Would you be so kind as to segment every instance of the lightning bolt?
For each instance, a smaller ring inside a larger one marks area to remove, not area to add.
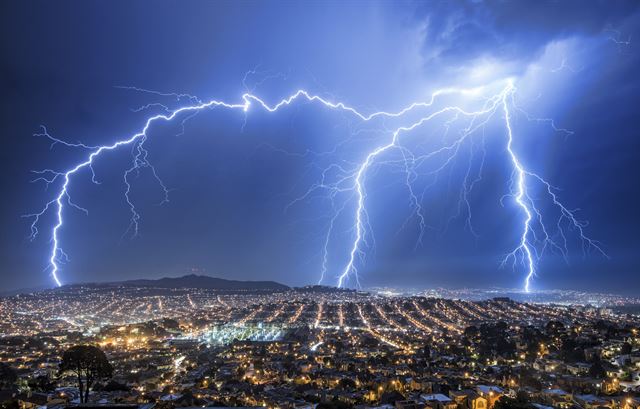
[[[72,179],[84,170],[90,170],[94,184],[98,182],[92,165],[105,153],[129,146],[132,153],[131,166],[124,172],[125,200],[131,212],[130,224],[125,233],[137,234],[141,217],[131,197],[131,176],[145,170],[150,172],[164,193],[163,203],[169,200],[169,191],[148,159],[148,152],[145,146],[152,125],[181,118],[183,127],[186,120],[203,110],[219,108],[239,111],[246,115],[252,106],[273,113],[298,101],[314,102],[327,109],[338,110],[353,116],[361,122],[368,122],[378,118],[385,120],[398,120],[405,123],[383,132],[389,136],[386,141],[366,152],[362,160],[349,165],[333,164],[323,170],[321,180],[292,202],[290,206],[309,198],[318,190],[327,191],[334,211],[325,236],[322,261],[321,283],[329,271],[328,248],[338,216],[343,213],[349,200],[356,202],[353,215],[352,238],[345,263],[336,276],[338,287],[345,287],[351,278],[360,286],[358,266],[365,258],[365,249],[372,246],[367,205],[367,177],[373,166],[381,165],[399,166],[406,175],[405,182],[414,216],[417,217],[420,230],[418,245],[421,240],[426,224],[422,205],[424,193],[418,194],[414,187],[421,166],[434,158],[444,157],[443,163],[425,175],[436,176],[456,159],[464,143],[482,129],[492,118],[502,112],[507,139],[505,148],[509,157],[513,173],[510,191],[506,196],[510,196],[523,214],[519,244],[503,258],[502,264],[521,265],[525,271],[524,289],[529,292],[531,281],[536,274],[536,263],[548,247],[558,250],[566,257],[568,250],[566,230],[571,227],[582,241],[584,249],[593,248],[604,254],[599,244],[585,236],[586,224],[576,219],[574,210],[570,210],[561,203],[554,187],[537,174],[526,169],[513,146],[512,109],[523,114],[527,120],[549,122],[556,131],[567,131],[556,127],[552,120],[534,118],[517,106],[514,97],[516,88],[509,79],[499,92],[489,97],[483,97],[484,102],[479,109],[471,110],[452,105],[433,110],[440,97],[452,95],[460,97],[476,97],[484,92],[486,87],[468,88],[445,88],[433,92],[427,101],[413,103],[395,112],[378,111],[366,114],[342,102],[333,102],[302,89],[272,105],[250,92],[243,94],[240,103],[230,103],[219,100],[203,101],[189,94],[164,93],[133,87],[122,88],[176,98],[177,103],[188,99],[189,104],[173,110],[162,104],[150,104],[137,109],[141,111],[154,107],[160,107],[163,113],[148,117],[140,131],[110,144],[95,146],[66,142],[50,135],[44,127],[38,136],[46,137],[52,144],[87,150],[85,159],[64,171],[45,169],[33,172],[38,176],[33,180],[43,182],[48,186],[59,182],[59,187],[54,197],[40,211],[23,216],[31,219],[31,240],[35,239],[39,232],[38,228],[44,215],[52,211],[56,219],[51,229],[51,246],[48,269],[56,284],[61,287],[60,266],[69,259],[61,247],[60,232],[64,225],[65,205],[88,214],[88,211],[73,202],[69,193]],[[427,124],[439,117],[446,118],[444,139],[453,123],[463,121],[464,125],[458,136],[438,149],[427,152],[415,152],[402,142]],[[549,201],[561,212],[554,227],[559,240],[550,234],[547,223],[529,191],[533,183],[542,185]],[[465,176],[458,209],[466,208],[468,225],[473,233],[468,195],[480,178],[481,165],[478,176],[469,182],[470,166]],[[401,155],[401,159],[384,159],[385,155],[395,150]],[[347,199],[341,203],[335,203],[339,194],[347,194]],[[417,118],[406,120],[423,110],[428,112]]]
[[[513,165],[512,196],[525,215],[522,227],[519,245],[503,259],[502,265],[506,263],[511,259],[514,263],[519,259],[522,264],[526,266],[526,274],[524,284],[524,290],[529,293],[531,282],[536,274],[536,264],[549,247],[559,251],[566,260],[568,256],[568,250],[567,237],[565,232],[567,227],[573,229],[582,243],[583,253],[592,248],[603,256],[609,258],[599,243],[589,238],[584,230],[588,223],[578,220],[576,216],[576,210],[570,210],[560,201],[553,186],[539,175],[525,168],[513,148],[514,139],[510,113],[507,97],[502,100],[502,105],[507,133],[507,150]],[[552,204],[559,211],[560,215],[556,220],[556,228],[560,242],[549,234],[541,211],[529,192],[531,182],[541,184]],[[555,126],[554,120],[537,118],[532,120],[549,122],[554,130],[571,134],[572,132]],[[514,99],[515,88],[510,97],[512,106],[524,113],[517,105]],[[539,234],[534,229],[532,223],[537,223]],[[525,113],[527,120],[533,119]]]

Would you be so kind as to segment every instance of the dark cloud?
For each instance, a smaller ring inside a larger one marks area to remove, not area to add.
[[[424,51],[428,64],[438,63],[443,66],[454,66],[463,64],[481,57],[491,57],[508,61],[532,61],[549,42],[576,36],[588,36],[601,34],[605,29],[618,27],[640,9],[640,2],[627,0],[623,1],[591,1],[572,0],[568,1],[482,1],[474,2],[460,1],[420,2],[415,4],[415,18],[418,24],[424,24]]]

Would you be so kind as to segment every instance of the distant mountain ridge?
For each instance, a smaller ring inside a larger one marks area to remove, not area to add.
[[[250,281],[230,280],[208,276],[191,274],[180,277],[168,277],[157,279],[139,279],[113,283],[109,284],[114,284],[128,286],[153,287],[158,288],[198,288],[207,289],[230,290],[277,290],[282,291],[291,289],[288,286],[274,281]]]
[[[51,287],[49,286],[39,286],[37,287],[21,288],[13,290],[0,291],[0,297],[8,297],[15,296],[21,294],[35,293],[36,292],[45,291],[51,289]]]
[[[74,290],[82,287],[86,288],[105,289],[117,287],[138,287],[161,290],[178,289],[199,289],[216,290],[228,292],[249,292],[253,291],[262,292],[278,292],[289,291],[327,293],[334,293],[356,292],[357,290],[318,285],[309,285],[301,287],[292,287],[273,281],[252,281],[232,280],[203,275],[190,274],[179,277],[167,277],[156,279],[135,279],[122,281],[104,282],[81,282],[65,284],[61,287],[49,287],[45,286],[19,289],[8,291],[0,291],[0,297],[9,297],[23,294],[26,295],[46,291],[57,291]]]

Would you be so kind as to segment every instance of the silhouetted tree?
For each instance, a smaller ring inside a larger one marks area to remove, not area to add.
[[[576,362],[585,360],[584,350],[584,346],[579,344],[571,337],[567,337],[562,340],[562,344],[560,352],[562,357],[564,361],[569,362]]]
[[[479,329],[475,326],[471,325],[471,326],[466,327],[464,331],[464,336],[467,338],[472,338],[477,337],[480,333]]]
[[[384,392],[381,397],[380,399],[380,403],[385,404],[395,405],[396,400],[397,401],[402,401],[407,399],[404,395],[397,391],[391,391],[389,392]]]
[[[565,327],[563,323],[559,321],[555,320],[551,320],[546,324],[546,328],[547,332],[554,334],[557,333],[564,331]]]
[[[515,398],[511,398],[505,395],[501,397],[494,405],[494,409],[532,409],[533,405],[529,401],[528,396],[523,392],[518,392]]]
[[[332,401],[327,401],[319,403],[316,407],[316,409],[346,409],[351,407],[351,406],[343,402],[337,401],[338,400],[334,400]]]
[[[17,379],[17,375],[14,369],[5,363],[0,362],[0,389],[4,389],[8,388],[15,383]]]
[[[521,386],[527,386],[531,387],[535,389],[542,389],[542,384],[538,375],[533,369],[527,368],[526,367],[520,370],[520,380],[519,382]]]
[[[606,376],[606,372],[603,367],[599,359],[596,359],[594,363],[592,365],[589,370],[589,375],[594,378],[603,378]]]
[[[103,392],[104,391],[110,392],[119,391],[124,391],[126,392],[132,390],[125,384],[123,384],[112,380],[102,387]]]
[[[356,382],[352,379],[348,378],[344,377],[346,378],[342,378],[339,383],[342,388],[345,389],[352,389],[356,388]]]
[[[19,402],[15,399],[11,399],[3,402],[0,402],[0,409],[20,409],[20,407]]]
[[[169,329],[175,329],[173,330],[179,329],[179,322],[173,319],[166,318],[161,321],[161,324],[164,328]]]
[[[431,357],[431,349],[429,345],[430,344],[425,344],[421,352],[423,356],[428,359],[429,358]]]
[[[56,386],[55,381],[54,383],[48,375],[42,375],[28,381],[29,388],[35,391],[42,392],[53,392]]]
[[[60,366],[60,373],[71,373],[77,377],[81,403],[86,403],[92,386],[95,382],[112,376],[113,369],[103,351],[94,346],[86,345],[76,345],[64,352]]]

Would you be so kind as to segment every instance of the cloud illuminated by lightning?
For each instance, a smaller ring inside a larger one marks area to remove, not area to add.
[[[135,236],[138,232],[140,216],[131,198],[131,175],[146,169],[150,172],[163,190],[163,203],[169,199],[169,191],[150,162],[145,144],[151,136],[149,130],[153,124],[181,119],[183,127],[186,120],[203,110],[217,108],[235,110],[246,113],[253,107],[273,113],[298,101],[306,101],[330,109],[345,112],[361,122],[368,122],[378,118],[399,121],[400,125],[383,132],[388,136],[385,142],[370,147],[363,159],[351,168],[333,165],[324,170],[321,180],[309,188],[303,196],[295,200],[292,204],[305,200],[317,191],[327,192],[332,201],[334,210],[325,236],[320,283],[324,281],[328,272],[328,250],[336,220],[346,209],[346,201],[339,204],[333,203],[333,198],[340,193],[347,193],[355,205],[352,228],[352,240],[347,248],[345,264],[333,275],[339,288],[352,283],[360,284],[358,269],[364,258],[370,232],[367,204],[367,176],[372,167],[378,165],[400,165],[406,175],[405,181],[411,205],[418,220],[421,240],[425,226],[422,197],[413,186],[420,166],[434,158],[444,158],[442,164],[428,174],[436,175],[455,160],[463,144],[495,117],[503,116],[506,136],[505,148],[509,156],[513,174],[509,195],[522,213],[519,241],[516,247],[504,257],[503,264],[511,261],[514,267],[521,266],[525,273],[524,290],[529,291],[531,282],[536,273],[537,262],[548,248],[558,249],[566,258],[568,228],[577,233],[586,248],[594,248],[604,254],[598,243],[588,238],[584,232],[585,224],[576,219],[574,212],[561,203],[552,185],[525,167],[513,145],[514,137],[512,118],[514,111],[525,115],[526,120],[549,122],[555,131],[563,131],[550,120],[533,118],[516,105],[514,97],[516,89],[511,81],[503,81],[498,92],[488,97],[482,95],[487,87],[465,89],[447,88],[434,91],[427,101],[413,103],[398,111],[393,112],[379,111],[366,114],[342,102],[334,102],[301,89],[272,105],[250,92],[245,93],[237,104],[216,100],[204,101],[187,94],[160,93],[133,87],[124,88],[154,93],[160,96],[174,96],[179,103],[186,99],[190,104],[173,109],[161,104],[151,104],[141,107],[139,111],[159,106],[164,112],[149,117],[139,132],[107,145],[95,146],[66,142],[50,135],[44,127],[40,135],[50,140],[53,146],[57,144],[88,151],[86,158],[64,171],[48,169],[36,171],[38,181],[57,186],[56,194],[40,211],[24,216],[31,219],[31,238],[35,240],[42,217],[51,211],[56,217],[50,233],[52,245],[49,257],[49,271],[57,285],[61,286],[60,267],[68,258],[61,245],[60,232],[64,225],[65,205],[87,213],[87,210],[74,203],[69,193],[72,181],[81,170],[90,170],[93,183],[98,183],[92,166],[104,153],[128,146],[133,152],[131,165],[124,173],[125,199],[131,214],[130,224],[126,232]],[[440,148],[426,152],[416,152],[403,143],[404,139],[420,135],[418,131],[436,118],[444,120],[446,129],[454,123],[462,123],[462,129],[458,136]],[[549,233],[549,225],[530,193],[531,184],[541,184],[549,200],[561,213],[554,226],[555,236]],[[468,225],[472,231],[470,206],[467,196],[481,176],[469,180],[469,168],[464,180],[459,209],[466,208]],[[471,110],[453,104],[436,108],[439,99],[446,96],[483,101],[479,109]],[[399,152],[401,159],[383,159],[391,151]]]

